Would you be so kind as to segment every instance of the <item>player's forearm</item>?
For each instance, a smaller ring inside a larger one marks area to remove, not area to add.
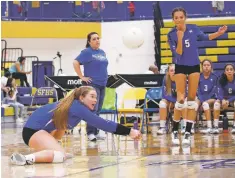
[[[74,69],[80,79],[81,77],[82,79],[83,75],[81,71],[80,64],[78,61],[74,60],[73,65]]]
[[[220,32],[214,32],[216,33],[209,34],[209,40],[212,40],[217,38],[223,34],[218,33]]]
[[[182,39],[178,39],[178,41],[176,51],[177,54],[182,55],[183,51]]]

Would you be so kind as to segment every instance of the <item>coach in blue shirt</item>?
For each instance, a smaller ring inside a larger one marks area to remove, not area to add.
[[[225,33],[227,26],[220,27],[218,31],[212,34],[208,35],[204,34],[196,25],[188,24],[185,23],[187,15],[185,10],[182,8],[175,8],[172,13],[172,17],[175,24],[175,26],[168,34],[168,42],[170,46],[173,56],[173,61],[175,64],[175,78],[177,94],[177,101],[175,105],[175,109],[181,111],[185,105],[184,106],[185,92],[186,78],[187,74],[189,83],[187,101],[187,117],[186,130],[184,138],[182,143],[189,145],[190,143],[190,136],[192,125],[194,122],[196,114],[197,104],[195,101],[200,75],[200,63],[198,51],[198,47],[197,40],[211,40],[216,38]],[[173,144],[179,144],[178,133],[178,126],[179,120],[174,120],[173,125]]]
[[[108,62],[105,52],[101,49],[99,48],[100,46],[100,40],[99,36],[96,32],[92,32],[88,34],[87,39],[86,49],[82,50],[81,52],[73,62],[74,68],[77,74],[81,79],[83,81],[84,85],[89,85],[95,88],[96,89],[97,97],[97,103],[95,107],[95,111],[98,116],[100,114],[99,113],[102,108],[103,103],[105,94],[105,89],[107,82],[108,78],[108,74],[107,70]],[[101,139],[103,138],[98,135],[98,129],[88,124],[87,125],[87,131],[88,139],[91,141],[95,141],[100,138]],[[80,65],[81,63],[84,67],[84,76],[81,71]]]

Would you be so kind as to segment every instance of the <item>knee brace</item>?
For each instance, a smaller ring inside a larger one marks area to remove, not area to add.
[[[161,100],[159,104],[159,108],[167,108],[167,104],[165,102]]]
[[[221,106],[222,105],[218,102],[215,102],[214,105],[214,110],[220,110]]]
[[[175,108],[176,110],[180,110],[184,109],[184,103],[182,104],[178,102],[175,103]]]
[[[187,101],[187,109],[192,109],[196,110],[198,106],[198,104],[194,101]]]
[[[203,102],[202,105],[204,111],[211,109],[210,108],[209,104],[207,102]]]
[[[64,162],[65,158],[65,157],[64,153],[63,153],[59,151],[54,151],[54,157],[52,162],[55,163],[60,163]]]

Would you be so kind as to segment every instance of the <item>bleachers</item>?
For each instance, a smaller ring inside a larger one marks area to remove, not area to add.
[[[225,25],[229,26],[228,27],[227,33],[214,40],[208,41],[199,41],[198,43],[198,47],[199,57],[201,61],[205,59],[206,58],[212,60],[214,69],[216,72],[221,73],[224,67],[227,62],[231,62],[235,64],[235,19],[227,18],[221,18],[217,19],[215,18],[213,19],[205,19],[191,20],[187,23],[191,24],[195,24],[198,25],[201,30],[206,34],[216,32],[220,26]],[[167,64],[172,63],[172,54],[169,46],[167,42],[167,35],[168,33],[174,25],[172,22],[168,21],[164,23],[165,28],[161,28],[161,64]]]

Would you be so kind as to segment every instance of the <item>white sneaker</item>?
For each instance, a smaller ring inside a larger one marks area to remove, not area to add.
[[[174,131],[172,134],[172,144],[175,145],[179,145],[180,144],[178,136],[178,131]]]
[[[195,132],[195,130],[193,126],[191,129],[191,134],[194,134]]]
[[[184,134],[186,129],[186,127],[183,127],[181,131],[181,134]]]
[[[23,118],[18,117],[20,118],[16,119],[16,122],[19,123],[23,123],[24,122]]]
[[[183,145],[190,145],[190,133],[189,132],[185,132],[184,138],[182,142]]]
[[[208,128],[204,130],[201,130],[201,133],[204,134],[211,134],[212,132],[212,128]]]
[[[158,135],[162,135],[166,133],[166,132],[165,128],[161,127],[163,128],[160,128],[157,132]]]
[[[232,134],[235,134],[235,127],[234,125],[231,131]]]
[[[219,134],[219,130],[218,127],[215,127],[213,130],[213,134]]]
[[[26,165],[31,165],[34,163],[32,161],[26,160],[25,156],[21,154],[17,153],[13,153],[11,156],[11,162],[12,164],[21,166]]]
[[[105,136],[101,136],[101,134],[99,132],[96,136],[95,134],[96,139],[99,140],[105,140],[107,138]]]
[[[88,140],[91,141],[96,141],[97,139],[95,135],[93,134],[89,134],[88,136]]]

